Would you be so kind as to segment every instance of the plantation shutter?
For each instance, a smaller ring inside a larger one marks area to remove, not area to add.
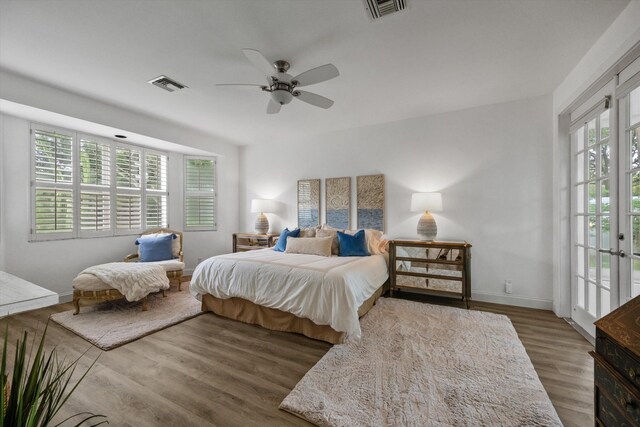
[[[121,234],[129,234],[142,230],[142,189],[141,185],[142,171],[142,162],[141,164],[142,153],[141,149],[125,146],[117,146],[115,150],[116,182],[115,213],[116,230]]]
[[[145,174],[146,204],[145,217],[146,227],[168,227],[167,204],[168,195],[167,188],[167,172],[168,156],[165,154],[150,152],[145,153]]]
[[[211,159],[185,157],[185,229],[212,230],[216,230],[216,214],[215,173],[216,165],[215,160]]]
[[[38,235],[53,234],[63,237],[72,236],[74,231],[73,165],[73,137],[70,132],[60,131],[38,126],[32,129],[33,165],[33,227],[32,234]]]
[[[109,235],[111,230],[111,195],[110,191],[111,175],[111,147],[109,142],[95,137],[79,135],[80,196],[79,230],[80,236],[87,237],[99,235]]]

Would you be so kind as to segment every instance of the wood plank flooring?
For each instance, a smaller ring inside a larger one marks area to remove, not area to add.
[[[60,415],[62,419],[76,412],[89,411],[108,415],[111,426],[285,426],[310,425],[304,421],[277,408],[279,403],[303,376],[329,349],[331,345],[294,334],[276,332],[218,317],[211,313],[207,313],[108,352],[102,352],[71,332],[52,322],[47,333],[48,348],[56,346],[61,354],[74,359],[89,349],[78,369],[85,368],[99,355],[98,362],[68,402]],[[593,426],[593,371],[591,358],[587,354],[593,347],[566,322],[547,311],[473,302],[472,309],[505,314],[511,319],[528,353],[539,376],[565,426]],[[21,331],[42,330],[50,314],[73,309],[70,303],[10,316],[0,321],[3,335],[6,321],[9,325],[10,343],[14,343]],[[13,354],[13,344],[8,351]]]

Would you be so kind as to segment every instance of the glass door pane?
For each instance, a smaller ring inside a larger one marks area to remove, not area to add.
[[[624,148],[624,157],[620,162],[625,171],[622,180],[624,200],[621,200],[621,206],[624,212],[620,220],[629,236],[625,249],[628,255],[621,263],[620,304],[640,294],[640,160],[639,155],[640,115],[640,88],[637,88],[620,101],[620,126],[621,144]]]
[[[608,313],[616,304],[611,303],[611,285],[617,282],[617,256],[611,255],[616,252],[617,240],[611,236],[617,236],[617,207],[615,198],[617,181],[616,171],[617,160],[614,156],[617,151],[610,141],[610,109],[596,112],[583,125],[572,133],[573,203],[572,215],[574,232],[573,245],[573,288],[572,292],[573,318],[584,329],[593,333],[593,322],[598,318]],[[640,183],[640,172],[638,178]],[[640,185],[638,189],[640,195]]]

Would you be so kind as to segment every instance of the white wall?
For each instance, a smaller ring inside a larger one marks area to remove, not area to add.
[[[29,242],[30,217],[29,194],[30,141],[28,120],[0,113],[0,154],[1,189],[0,206],[0,266],[3,270],[63,295],[71,294],[71,281],[78,272],[90,265],[120,260],[125,255],[134,251],[134,236],[126,236],[41,242]],[[186,270],[193,270],[199,259],[231,251],[231,234],[238,230],[238,174],[239,148],[229,143],[152,117],[121,109],[0,71],[0,98],[145,135],[216,153],[218,169],[218,230],[209,232],[186,232],[184,238]],[[170,202],[169,219],[171,227],[181,230],[183,226],[182,196],[183,190],[182,154],[171,153],[169,164],[169,182]]]
[[[273,231],[296,225],[296,180],[306,178],[352,177],[352,225],[355,229],[355,176],[378,173],[385,173],[387,234],[392,237],[413,237],[420,214],[409,212],[411,193],[419,191],[442,191],[444,212],[434,215],[438,224],[440,238],[465,239],[472,244],[472,285],[474,298],[527,306],[551,308],[551,210],[552,136],[550,95],[521,101],[337,132],[289,143],[274,143],[244,147],[241,152],[240,211],[243,215],[241,224],[245,230],[252,230],[255,214],[248,213],[251,198],[275,198],[287,206],[282,213],[269,215]],[[509,297],[503,292],[505,279],[513,280],[513,294]]]
[[[552,116],[553,134],[553,256],[554,265],[553,274],[554,301],[553,310],[558,316],[571,317],[571,260],[570,221],[570,183],[569,110],[572,104],[589,90],[594,91],[598,89],[593,87],[605,74],[609,74],[609,80],[618,72],[616,65],[625,54],[640,43],[640,0],[632,0],[629,4],[574,68],[554,91]],[[603,83],[608,82],[604,78]]]
[[[5,267],[5,245],[4,210],[4,173],[3,175],[4,167],[4,156],[3,152],[4,146],[4,132],[1,130],[4,129],[4,116],[0,113],[0,271],[4,271]]]

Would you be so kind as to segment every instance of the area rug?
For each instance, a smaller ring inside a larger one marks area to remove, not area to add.
[[[148,295],[148,311],[141,311],[141,302],[130,303],[124,299],[110,302],[103,302],[92,305],[81,306],[80,314],[73,316],[73,310],[51,315],[51,320],[70,330],[103,350],[109,350],[117,347],[201,314],[201,303],[192,296],[188,289],[181,291],[170,290],[164,299],[160,293]]]
[[[509,319],[502,315],[386,298],[381,298],[361,321],[362,340],[334,346],[302,379],[279,407],[319,426],[557,426],[562,425]]]

